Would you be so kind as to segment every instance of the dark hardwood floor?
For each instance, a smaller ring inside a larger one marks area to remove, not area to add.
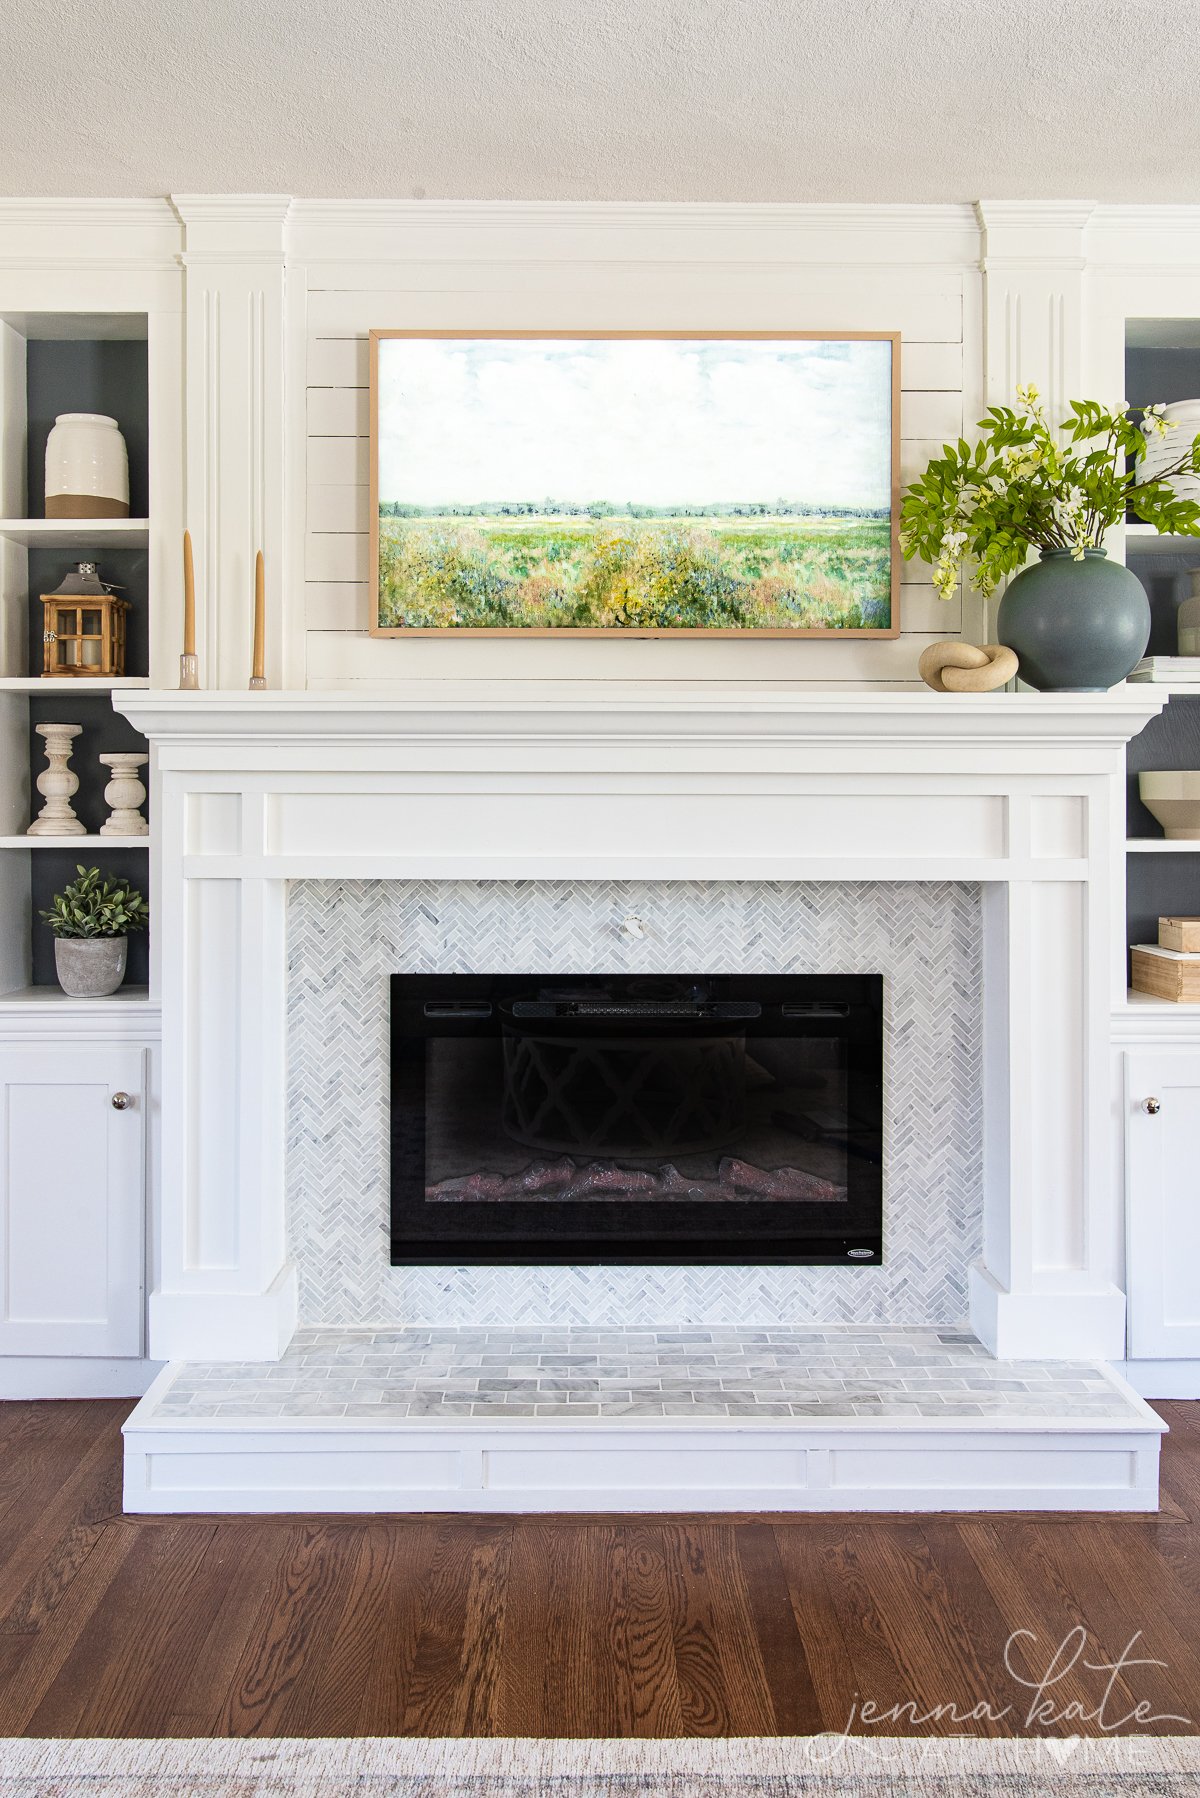
[[[793,1734],[848,1727],[878,1733],[999,1733],[1200,1732],[1200,1405],[1166,1404],[1165,1504],[1159,1517],[517,1517],[137,1519],[121,1515],[119,1430],[128,1402],[0,1405],[0,1735],[86,1736],[443,1734],[593,1736]]]

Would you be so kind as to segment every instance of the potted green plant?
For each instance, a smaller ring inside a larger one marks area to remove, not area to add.
[[[121,985],[127,966],[128,934],[145,928],[150,914],[142,893],[120,880],[102,880],[99,869],[77,865],[77,879],[53,897],[51,908],[40,914],[55,935],[56,972],[62,989],[72,997],[108,996]]]
[[[1200,505],[1174,491],[1173,477],[1200,475],[1200,433],[1164,462],[1156,457],[1153,475],[1137,465],[1150,440],[1164,439],[1175,428],[1160,404],[1149,407],[1138,424],[1122,403],[1109,410],[1095,401],[1074,401],[1058,431],[1051,429],[1035,385],[1017,388],[1017,407],[992,406],[979,424],[979,442],[947,445],[902,497],[901,544],[905,557],[919,556],[931,563],[935,588],[945,598],[954,592],[964,560],[973,562],[973,585],[986,596],[1010,575],[997,616],[997,638],[1019,656],[1021,678],[1040,690],[1104,690],[1127,677],[1146,650],[1151,622],[1147,595],[1134,574],[1107,559],[1103,536],[1129,509],[1160,532],[1200,536]],[[1041,560],[1025,567],[1033,549]]]

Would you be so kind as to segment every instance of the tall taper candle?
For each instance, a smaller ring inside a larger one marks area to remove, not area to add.
[[[195,691],[199,689],[198,664],[195,648],[195,589],[191,533],[185,529],[183,543],[184,559],[184,648],[180,658],[180,670],[179,689],[183,691]]]
[[[187,657],[196,655],[195,630],[195,591],[192,540],[189,531],[185,530],[183,542],[184,576],[184,641],[183,652]]]
[[[251,688],[265,687],[265,576],[263,555],[260,549],[256,555],[253,654]]]

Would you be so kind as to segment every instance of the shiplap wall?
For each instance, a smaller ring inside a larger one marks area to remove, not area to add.
[[[982,389],[977,240],[964,229],[854,232],[733,220],[728,208],[718,225],[569,224],[466,220],[434,223],[417,234],[381,234],[376,255],[343,260],[325,232],[306,233],[314,254],[289,256],[292,318],[304,337],[303,541],[305,682],[314,687],[458,676],[810,680],[814,682],[914,681],[919,650],[934,639],[981,628],[972,602],[938,600],[923,564],[903,564],[900,639],[852,641],[406,638],[370,639],[367,333],[371,327],[893,330],[902,332],[901,477],[910,480],[934,450],[978,416]]]

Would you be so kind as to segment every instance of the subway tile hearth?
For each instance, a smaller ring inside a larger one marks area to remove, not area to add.
[[[1117,1420],[1137,1413],[1132,1400],[1097,1364],[1081,1361],[997,1361],[969,1331],[905,1328],[813,1328],[672,1330],[555,1328],[516,1330],[447,1327],[379,1330],[310,1329],[299,1331],[279,1362],[182,1363],[153,1408],[156,1422],[291,1418],[397,1421],[637,1421],[839,1419],[937,1422],[1031,1419]]]

